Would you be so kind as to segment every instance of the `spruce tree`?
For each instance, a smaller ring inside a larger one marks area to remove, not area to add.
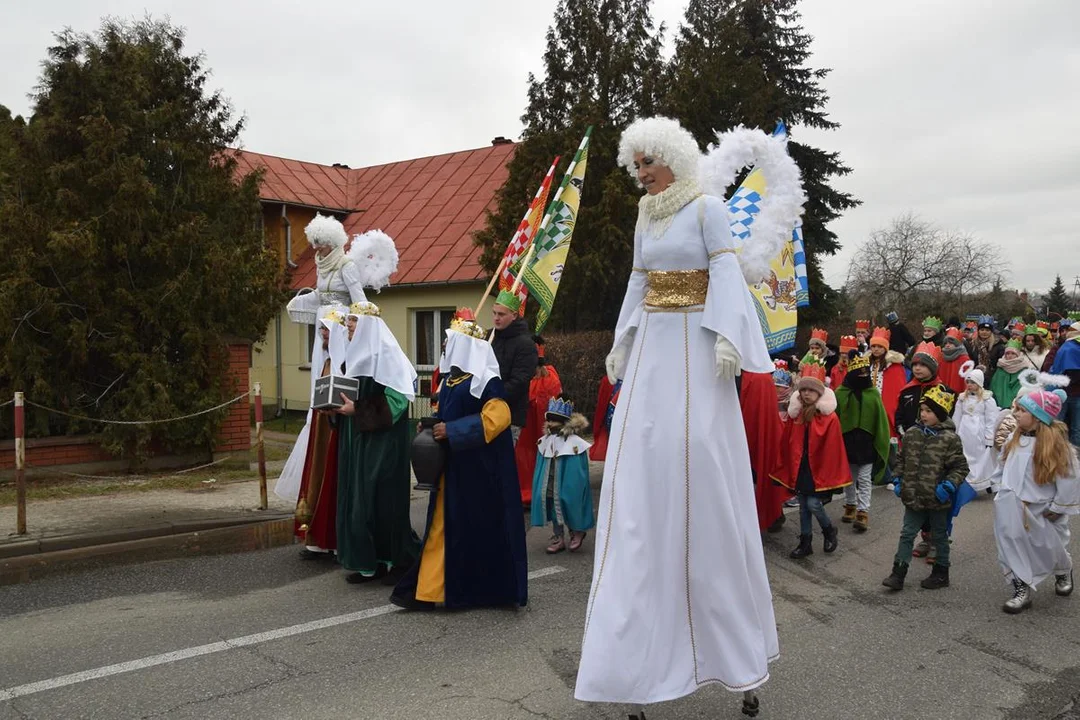
[[[1054,284],[1046,295],[1047,307],[1047,313],[1062,316],[1066,316],[1071,306],[1071,301],[1060,275],[1057,275]]]
[[[207,90],[208,73],[202,56],[185,53],[182,29],[148,19],[130,23],[107,19],[93,36],[64,30],[49,49],[28,124],[0,112],[0,312],[0,334],[6,341],[0,364],[0,397],[19,389],[40,404],[95,418],[137,420],[177,416],[216,405],[233,392],[223,384],[228,338],[260,339],[283,299],[283,275],[277,258],[262,237],[256,175],[239,178],[229,148],[236,146],[242,126],[222,94]],[[110,448],[141,454],[152,438],[170,449],[205,447],[212,437],[214,418],[155,426],[153,438],[148,427],[71,425],[55,416],[33,410],[29,415],[34,432],[101,430]]]
[[[801,169],[808,198],[802,220],[812,307],[800,312],[801,322],[822,322],[835,316],[837,293],[823,282],[820,267],[820,256],[835,254],[841,244],[827,225],[844,211],[860,204],[852,195],[832,188],[832,179],[851,173],[838,154],[797,142],[800,127],[834,130],[840,126],[826,112],[828,97],[821,83],[830,70],[808,68],[812,39],[799,24],[798,0],[691,0],[676,36],[663,105],[667,112],[681,121],[704,146],[715,141],[715,130],[725,130],[741,124],[771,132],[779,119],[789,125],[790,153]]]
[[[627,125],[638,116],[655,114],[657,95],[662,74],[661,39],[663,28],[655,28],[650,13],[650,0],[560,0],[547,35],[543,78],[530,75],[522,139],[509,166],[509,177],[497,196],[498,205],[476,240],[484,249],[481,263],[491,273],[497,268],[506,247],[554,156],[563,156],[555,183],[559,182],[589,124],[594,125],[583,194],[569,257],[548,327],[554,330],[578,330],[614,327],[631,266],[633,234],[640,191],[625,170],[616,164],[618,139]]]

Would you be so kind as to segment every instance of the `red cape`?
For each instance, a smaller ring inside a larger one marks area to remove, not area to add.
[[[775,484],[772,480],[776,466],[780,463],[779,452],[783,431],[775,388],[771,373],[752,373],[744,371],[741,376],[740,387],[740,401],[752,469],[755,477],[755,496],[759,529],[763,531],[772,525],[782,514],[782,503],[791,496],[787,490]]]
[[[606,417],[613,390],[613,386],[605,374],[600,383],[593,423],[593,443],[589,451],[589,458],[593,461],[602,461],[606,460],[606,454],[609,438],[609,432],[606,426]]]
[[[955,360],[951,361],[945,360],[940,364],[938,376],[939,380],[955,393],[960,394],[966,390],[966,380],[960,376],[960,367],[971,358],[965,354]]]
[[[899,394],[907,382],[907,376],[904,367],[899,363],[890,365],[885,369],[880,392],[889,422],[891,436],[896,437],[895,416],[899,402]]]
[[[839,420],[835,413],[835,397],[831,397],[832,410],[827,414],[818,413],[811,422],[809,439],[810,467],[817,491],[828,491],[851,484],[852,480]],[[788,489],[795,490],[799,467],[802,462],[805,426],[802,421],[791,418],[789,413],[783,424],[782,451],[785,455],[781,469],[773,477]],[[793,408],[798,408],[797,395],[793,399]],[[831,390],[821,400],[832,396]]]
[[[560,377],[552,365],[544,365],[548,375],[541,377],[534,377],[530,383],[528,416],[515,449],[515,457],[523,503],[530,503],[537,455],[537,444],[543,433],[545,418],[549,400],[561,394],[562,390]]]
[[[830,382],[830,387],[834,390],[840,387],[847,373],[847,367],[838,362],[832,369],[829,374]]]

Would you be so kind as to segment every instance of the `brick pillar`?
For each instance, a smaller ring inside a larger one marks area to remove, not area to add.
[[[248,455],[251,445],[250,399],[246,396],[242,400],[229,406],[228,413],[218,432],[214,447],[215,460],[226,455],[245,463],[249,461]],[[250,355],[252,350],[250,342],[234,341],[228,345],[228,361],[225,381],[229,397],[234,397],[250,389],[249,375]]]

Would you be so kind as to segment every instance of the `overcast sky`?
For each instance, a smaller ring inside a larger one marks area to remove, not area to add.
[[[842,286],[851,254],[867,235],[904,211],[999,244],[1011,267],[1011,281],[1022,288],[1045,289],[1060,271],[1070,292],[1080,267],[1080,137],[1073,126],[1080,113],[1080,3],[1075,0],[904,0],[805,0],[801,5],[804,27],[814,36],[812,66],[833,68],[824,85],[832,98],[827,109],[842,129],[826,133],[793,129],[800,139],[837,152],[855,172],[836,184],[860,198],[864,205],[832,224],[845,248],[824,264],[828,282]],[[349,0],[110,0],[109,4],[72,0],[4,1],[0,40],[0,104],[25,115],[51,33],[65,26],[93,31],[105,9],[117,16],[167,16],[188,29],[188,48],[205,52],[214,81],[248,119],[242,143],[250,150],[325,163],[342,162],[355,167],[487,145],[494,136],[519,137],[528,72],[542,73],[543,40],[557,0],[402,0],[390,3]],[[668,26],[668,39],[680,21],[686,0],[655,0],[655,17]]]

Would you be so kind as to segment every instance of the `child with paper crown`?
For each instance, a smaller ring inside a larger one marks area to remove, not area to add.
[[[857,533],[868,530],[872,485],[885,483],[885,474],[890,453],[891,432],[885,408],[878,391],[873,386],[870,371],[870,360],[868,356],[859,356],[853,350],[847,372],[840,386],[835,389],[837,407],[847,459],[851,472],[852,483],[844,488],[845,500],[843,522],[852,524]]]
[[[1073,591],[1072,561],[1068,551],[1070,537],[1068,516],[1080,513],[1080,469],[1075,449],[1069,444],[1064,424],[1056,420],[1066,396],[1065,391],[1040,388],[1019,398],[1014,413],[1016,428],[1005,444],[1002,455],[1003,461],[996,474],[1001,486],[995,500],[995,532],[999,562],[1006,579],[1011,583],[1013,594],[1003,605],[1003,610],[1013,615],[1031,607],[1034,588],[1043,580],[1054,575],[1056,595],[1067,596]]]
[[[940,384],[929,389],[923,396],[919,406],[919,421],[904,434],[894,465],[894,493],[904,502],[905,512],[899,542],[891,574],[881,583],[892,590],[902,590],[913,553],[913,544],[921,529],[928,525],[936,556],[932,574],[920,584],[925,589],[940,589],[949,585],[950,552],[948,530],[958,492],[969,471],[961,443],[950,415],[955,403],[955,396]]]
[[[539,441],[532,489],[531,524],[535,527],[543,526],[547,520],[552,523],[553,535],[546,551],[550,555],[569,549],[572,553],[579,550],[589,530],[596,524],[589,478],[588,450],[592,446],[578,435],[589,427],[585,416],[575,412],[573,403],[562,397],[549,400],[543,437]],[[564,528],[570,529],[569,543],[565,541]]]

